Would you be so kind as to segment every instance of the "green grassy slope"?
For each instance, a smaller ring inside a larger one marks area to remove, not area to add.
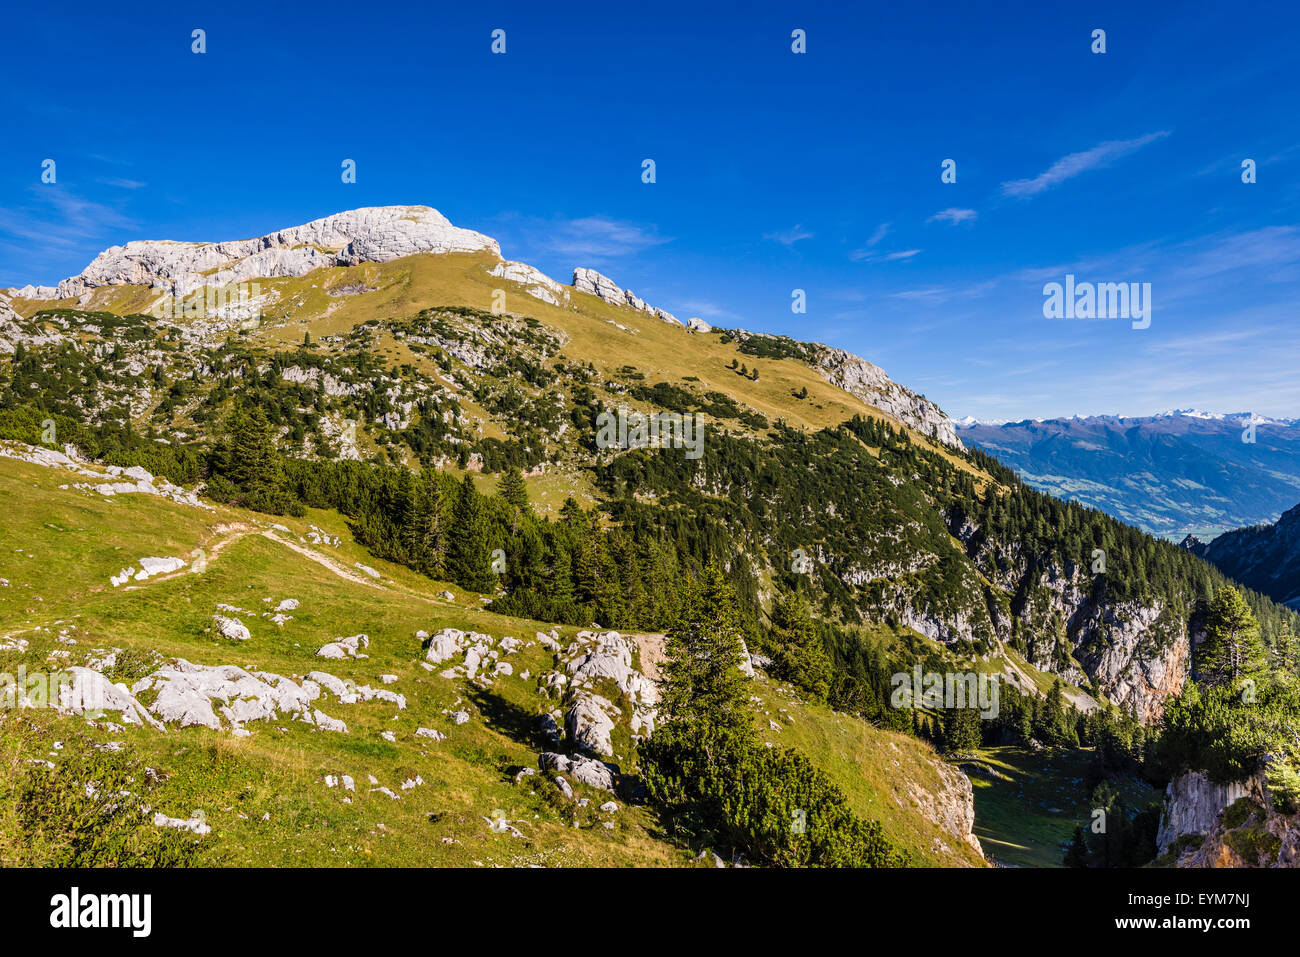
[[[166,778],[151,797],[155,809],[182,819],[201,809],[214,832],[202,841],[207,862],[235,865],[555,865],[664,866],[697,864],[693,854],[664,840],[651,810],[623,805],[614,814],[596,810],[610,795],[574,786],[592,802],[583,810],[554,800],[554,787],[538,776],[515,785],[513,773],[536,762],[535,715],[556,705],[538,695],[535,676],[551,666],[551,655],[535,644],[512,657],[516,672],[485,689],[423,669],[418,632],[450,626],[528,639],[543,625],[486,613],[479,598],[377,559],[355,544],[337,514],[313,512],[301,519],[280,519],[223,507],[207,511],[139,494],[111,497],[59,486],[77,480],[69,473],[0,458],[0,504],[8,517],[0,537],[0,637],[28,641],[26,652],[0,651],[0,669],[12,672],[22,662],[31,671],[83,663],[94,652],[122,648],[114,678],[129,682],[149,671],[149,653],[297,677],[316,669],[379,688],[381,673],[398,676],[389,688],[407,696],[407,710],[376,700],[344,706],[332,698],[321,708],[348,723],[348,734],[327,733],[297,721],[250,722],[248,738],[200,728],[91,730],[82,718],[39,712],[45,748],[81,728],[100,744],[115,741]],[[773,713],[784,706],[795,720],[773,743],[799,745],[843,787],[859,813],[881,820],[888,834],[929,864],[976,864],[978,857],[954,840],[943,852],[941,830],[899,797],[900,780],[937,786],[936,758],[926,745],[790,699],[762,678],[754,687]],[[191,566],[175,574],[114,589],[109,577],[145,556],[182,557]],[[326,661],[314,656],[321,644],[360,632],[370,635],[369,659]],[[233,642],[212,630],[218,603],[239,607],[252,638]],[[14,755],[13,715],[0,716],[0,748],[11,771],[31,755]],[[17,834],[10,816],[0,814],[0,856],[12,861]],[[301,602],[281,628],[260,614],[287,597]],[[339,537],[339,545],[313,545],[299,541],[314,526]],[[357,793],[326,787],[325,775],[354,777]],[[488,818],[508,819],[524,837],[492,831]],[[414,736],[420,726],[445,733],[442,743]],[[470,722],[455,726],[446,712],[468,711]],[[381,573],[377,582],[355,568],[359,562]],[[399,801],[368,789],[379,785],[401,794]],[[403,792],[400,784],[418,775],[426,783]]]

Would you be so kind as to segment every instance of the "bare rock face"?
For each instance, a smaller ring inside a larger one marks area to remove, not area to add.
[[[683,325],[676,317],[666,311],[650,305],[638,297],[630,290],[624,290],[607,277],[592,269],[579,267],[574,269],[573,286],[576,290],[596,296],[604,301],[615,305],[626,306],[649,314],[667,322]]]
[[[829,382],[919,431],[947,445],[958,448],[965,447],[957,436],[954,424],[940,408],[927,399],[892,381],[881,368],[847,351],[818,344],[813,358],[815,366]]]
[[[1222,811],[1241,797],[1249,797],[1263,788],[1262,774],[1241,782],[1214,783],[1203,771],[1190,771],[1170,781],[1166,789],[1165,801],[1157,836],[1158,854],[1164,854],[1175,840],[1184,835],[1195,834],[1204,835],[1213,827]]]
[[[978,526],[956,512],[948,517],[949,531],[966,546],[979,572],[1004,593],[1014,596],[1009,615],[990,606],[992,632],[1002,641],[1011,642],[1016,618],[1020,635],[1029,636],[1029,663],[1042,672],[1057,674],[1074,685],[1087,686],[1094,678],[1100,691],[1115,704],[1132,709],[1143,723],[1152,724],[1161,718],[1167,700],[1179,693],[1190,675],[1192,650],[1203,636],[1203,621],[1191,615],[1179,612],[1154,599],[1148,602],[1098,600],[1093,593],[1091,570],[1082,563],[1041,564],[1022,552],[1019,543],[980,539]],[[951,614],[933,637],[948,642],[972,625]],[[1066,665],[1054,645],[1058,627],[1072,652]],[[1074,705],[1089,711],[1096,703],[1072,694]]]
[[[931,792],[914,783],[909,785],[909,793],[916,805],[924,815],[937,824],[954,839],[966,844],[983,857],[983,849],[973,830],[975,815],[972,784],[965,772],[939,759],[934,766],[940,777],[941,785],[935,792]]]
[[[569,300],[569,293],[567,289],[537,269],[525,263],[513,261],[502,261],[490,270],[490,275],[521,285],[530,296],[557,306]]]
[[[253,239],[213,243],[162,241],[135,241],[103,251],[80,275],[63,280],[56,288],[27,286],[15,293],[26,298],[77,298],[98,287],[130,284],[151,285],[181,296],[204,286],[222,286],[251,279],[300,276],[322,267],[386,261],[417,253],[488,252],[499,257],[499,245],[483,234],[453,226],[441,213],[427,206],[362,207]]]
[[[72,337],[54,329],[23,320],[13,309],[9,297],[0,292],[0,354],[12,355],[19,344],[29,347],[37,347],[69,341]],[[28,292],[36,292],[32,287],[26,287],[19,295],[35,298],[35,296],[26,296]],[[51,287],[43,287],[53,293]]]
[[[421,252],[433,253],[472,252],[486,250],[499,257],[500,251],[496,241],[476,232],[455,227],[437,211],[426,207],[408,208],[408,216],[380,221],[363,229],[351,239],[338,255],[339,265],[353,265],[363,262],[384,262]]]
[[[1096,610],[1084,622],[1082,632],[1088,639],[1105,634],[1110,642],[1100,645],[1100,651],[1083,654],[1083,665],[1097,680],[1100,688],[1116,704],[1133,709],[1144,723],[1153,723],[1161,717],[1166,700],[1179,693],[1190,674],[1193,636],[1185,624],[1168,622],[1164,606],[1158,602],[1151,606],[1142,606],[1132,603]]]
[[[1179,868],[1300,867],[1300,815],[1282,813],[1276,807],[1261,771],[1242,781],[1219,783],[1211,781],[1202,771],[1190,771],[1171,781],[1166,790],[1166,798],[1157,839],[1158,852]]]
[[[575,694],[566,714],[566,727],[570,739],[576,748],[596,754],[613,756],[611,736],[615,726],[613,717],[618,715],[618,709],[605,698],[584,691]]]

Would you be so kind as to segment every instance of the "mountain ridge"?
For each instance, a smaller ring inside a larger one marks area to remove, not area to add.
[[[528,295],[558,307],[566,306],[575,290],[695,332],[711,332],[712,326],[695,317],[684,323],[670,313],[649,304],[593,269],[575,266],[572,285],[563,286],[530,264],[502,259],[499,242],[481,233],[455,226],[437,210],[426,206],[381,206],[349,210],[250,239],[214,242],[137,240],[102,251],[79,275],[64,279],[56,286],[25,286],[0,292],[0,349],[5,345],[6,315],[16,299],[38,305],[44,301],[76,300],[76,306],[86,305],[95,291],[114,286],[145,286],[181,299],[206,289],[262,279],[301,278],[322,269],[387,263],[417,254],[482,253],[496,260],[490,274],[521,286]],[[962,447],[949,417],[934,403],[890,379],[877,365],[846,351],[822,345],[816,365],[827,380],[870,405],[884,403],[884,411],[944,444]]]
[[[1206,544],[1190,534],[1182,543],[1183,547],[1213,564],[1227,575],[1289,607],[1300,609],[1300,504],[1285,511],[1275,522],[1255,525],[1225,532]]]

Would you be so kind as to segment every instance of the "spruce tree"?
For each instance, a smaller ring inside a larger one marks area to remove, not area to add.
[[[981,730],[979,713],[975,708],[957,708],[944,712],[944,743],[946,751],[953,754],[964,755],[974,753],[981,743]]]
[[[529,501],[527,489],[521,470],[516,466],[510,466],[502,474],[498,482],[498,494],[508,503],[524,511],[529,510]]]
[[[567,545],[557,536],[552,544],[553,553],[546,585],[546,595],[552,601],[562,606],[573,602],[573,581],[571,556]]]
[[[481,592],[493,591],[495,579],[492,573],[487,538],[488,530],[480,495],[475,488],[471,476],[467,473],[459,487],[450,534],[447,564],[447,573],[452,580],[468,589]]]
[[[1211,686],[1230,686],[1242,679],[1258,676],[1265,670],[1265,655],[1258,622],[1241,593],[1236,588],[1226,587],[1219,590],[1210,604],[1206,625],[1206,636],[1199,649],[1197,672],[1202,681]]]
[[[666,721],[698,725],[702,729],[753,736],[753,718],[745,679],[739,668],[744,646],[739,612],[734,591],[717,565],[711,565],[705,572],[703,581],[691,587],[680,622],[669,631],[661,688],[660,713]]]
[[[403,543],[416,568],[432,577],[437,577],[442,572],[445,549],[442,490],[436,474],[426,468],[413,484],[407,512],[403,526]]]
[[[285,482],[280,458],[275,446],[275,431],[269,423],[263,410],[257,405],[250,410],[236,409],[228,424],[229,439],[225,450],[223,468],[226,477],[236,486],[244,500],[256,503],[281,490]]]
[[[790,592],[782,598],[773,611],[774,662],[778,676],[790,681],[816,698],[824,700],[829,692],[833,675],[832,664],[823,642],[815,629],[806,601],[796,592]]]
[[[1064,857],[1064,866],[1068,868],[1086,868],[1088,864],[1088,846],[1082,826],[1076,826],[1073,833],[1071,844]]]

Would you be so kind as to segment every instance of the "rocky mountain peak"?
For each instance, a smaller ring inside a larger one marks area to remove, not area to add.
[[[422,252],[437,253],[486,251],[500,257],[497,241],[475,231],[455,227],[438,211],[426,206],[382,206],[350,210],[251,239],[218,242],[136,241],[104,250],[78,275],[64,280],[55,287],[25,287],[13,292],[22,298],[51,299],[78,298],[96,287],[135,284],[165,287],[175,295],[183,295],[201,287],[222,285],[258,278],[300,276],[322,267],[386,261]]]

